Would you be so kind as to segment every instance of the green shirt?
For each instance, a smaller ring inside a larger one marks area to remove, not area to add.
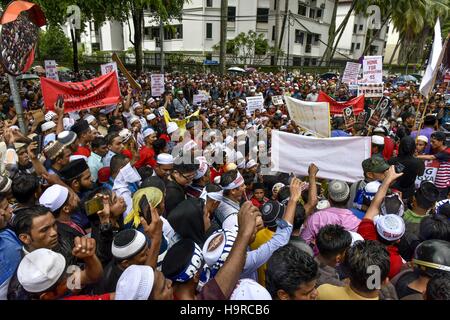
[[[408,210],[404,212],[403,218],[405,222],[416,223],[420,223],[421,221],[426,215],[419,215],[413,212],[412,210],[408,209]]]

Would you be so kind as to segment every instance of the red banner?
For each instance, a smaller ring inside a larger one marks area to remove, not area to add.
[[[53,110],[55,102],[56,102],[59,95],[63,95],[64,101],[65,112],[71,112],[86,109],[113,105],[119,103],[121,100],[116,72],[110,72],[108,74],[82,82],[67,82],[65,83],[56,81],[43,77],[40,78],[44,102],[46,110]]]
[[[364,95],[355,98],[348,101],[343,102],[339,102],[335,100],[320,90],[319,95],[317,102],[328,102],[330,105],[330,113],[333,115],[342,115],[345,108],[350,106],[353,108],[353,112],[356,116],[357,115],[363,111],[364,111]]]

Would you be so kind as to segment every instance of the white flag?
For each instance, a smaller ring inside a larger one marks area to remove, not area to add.
[[[438,17],[434,30],[434,39],[431,54],[429,59],[427,68],[419,89],[421,94],[427,98],[428,98],[433,85],[433,76],[435,69],[439,67],[440,61],[440,55],[443,48],[442,41],[441,30],[439,18]]]

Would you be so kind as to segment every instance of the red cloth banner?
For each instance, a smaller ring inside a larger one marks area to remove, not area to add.
[[[353,108],[353,112],[356,116],[357,115],[363,111],[364,111],[364,95],[355,98],[348,101],[343,102],[339,102],[335,100],[320,90],[319,95],[317,102],[328,102],[330,105],[330,113],[333,115],[342,115],[345,108],[350,106]]]
[[[46,110],[53,110],[55,102],[56,102],[59,95],[63,95],[64,101],[65,112],[72,112],[86,109],[113,105],[119,103],[121,99],[116,72],[111,72],[100,77],[81,82],[59,82],[45,77],[41,77],[41,86]]]

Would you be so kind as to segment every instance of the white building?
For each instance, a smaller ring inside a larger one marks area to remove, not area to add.
[[[362,14],[357,14],[353,11],[347,23],[342,36],[338,44],[334,59],[339,60],[349,60],[347,57],[357,61],[363,55],[366,43],[370,20]],[[384,51],[388,32],[389,32],[389,24],[385,24],[381,29],[381,31],[371,45],[366,55],[384,55]],[[353,0],[340,0],[337,11],[336,20],[336,29],[337,29],[349,11]]]
[[[389,26],[389,30],[387,38],[385,51],[384,56],[384,61],[386,64],[390,62],[392,57],[392,64],[398,64],[399,55],[400,51],[399,47],[396,52],[395,49],[399,40],[399,32],[396,30],[391,22]]]
[[[263,34],[269,41],[270,46],[275,46],[275,36],[276,6],[280,6],[279,27],[279,35],[283,34],[282,38],[281,49],[285,54],[289,52],[289,65],[316,65],[325,51],[334,4],[334,0],[290,0],[288,4],[289,17],[282,32],[282,24],[286,14],[285,7],[285,0],[228,0],[228,11],[227,39],[234,39],[240,32],[247,33],[252,30]],[[175,30],[165,29],[164,34],[164,52],[169,53],[181,52],[199,56],[197,60],[202,60],[209,54],[214,56],[214,60],[218,60],[218,53],[213,50],[213,46],[220,43],[220,0],[192,0],[184,5],[182,21],[172,20],[171,24]],[[92,21],[82,34],[81,39],[86,54],[90,55],[95,51],[121,51],[133,48],[132,42],[134,29],[132,21],[123,23],[114,21],[107,21],[99,27]],[[144,53],[159,53],[159,23],[146,11],[144,16],[143,45]],[[286,59],[281,57],[278,63],[286,64]],[[263,64],[270,64],[272,59],[267,59]],[[64,31],[69,36],[68,28]]]

